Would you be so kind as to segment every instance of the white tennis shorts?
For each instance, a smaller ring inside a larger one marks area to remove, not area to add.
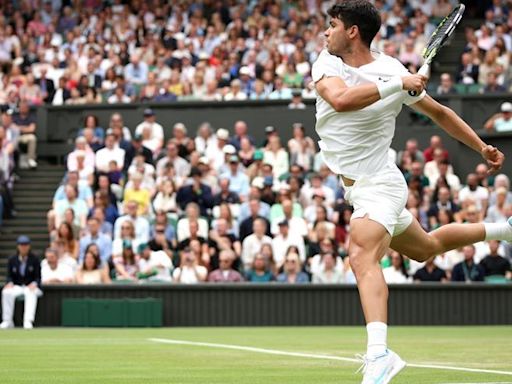
[[[370,175],[366,175],[355,181],[352,186],[344,186],[345,192],[345,198],[354,208],[352,219],[363,217],[367,215],[372,220],[382,224],[392,237],[403,233],[412,222],[413,218],[412,214],[405,208],[408,196],[408,190],[406,182],[403,175],[395,164],[390,163],[382,170],[375,174]]]

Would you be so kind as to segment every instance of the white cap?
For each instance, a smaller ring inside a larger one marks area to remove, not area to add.
[[[252,181],[251,186],[259,189],[263,189],[264,187],[264,182],[263,177],[259,176],[256,176]]]
[[[508,102],[505,102],[501,104],[501,112],[512,112],[512,103]]]
[[[242,75],[246,75],[250,76],[251,75],[251,71],[250,71],[249,67],[246,66],[242,66],[239,71],[239,74]]]
[[[228,154],[233,155],[231,154],[236,154],[236,149],[233,145],[229,144],[228,144],[223,147],[223,152],[224,154]]]
[[[229,132],[228,130],[223,128],[219,128],[216,133],[217,138],[223,140],[228,140],[229,138]]]

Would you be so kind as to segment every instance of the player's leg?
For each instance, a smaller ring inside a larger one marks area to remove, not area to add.
[[[406,230],[392,239],[390,247],[395,250],[417,261],[424,261],[432,257],[462,246],[486,240],[512,240],[512,226],[508,223],[477,223],[467,224],[451,223],[443,226],[429,233],[423,229],[417,220],[413,220]]]
[[[349,250],[350,260],[350,264],[356,278],[365,318],[367,323],[376,322],[387,323],[387,307],[388,291],[380,265],[380,260],[389,247],[391,236],[381,224],[366,217],[352,219],[350,225],[351,229]]]

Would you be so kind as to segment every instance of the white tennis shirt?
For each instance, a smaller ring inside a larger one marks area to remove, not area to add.
[[[380,100],[360,110],[345,112],[336,112],[331,105],[318,95],[316,101],[316,130],[321,140],[319,144],[325,163],[334,172],[355,180],[363,176],[377,173],[388,164],[388,152],[395,130],[395,121],[404,104],[411,105],[422,99],[426,95],[425,91],[416,97],[411,96],[407,91],[402,91]],[[344,63],[340,57],[329,54],[327,50],[323,50],[312,68],[312,76],[315,83],[324,77],[340,77],[348,87],[362,84],[384,82],[395,76],[405,76],[411,73],[396,59],[378,52],[371,52],[375,60],[358,68],[352,67]]]

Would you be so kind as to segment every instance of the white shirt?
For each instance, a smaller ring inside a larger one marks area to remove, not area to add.
[[[391,266],[386,268],[385,267],[382,271],[384,276],[384,278],[387,284],[398,284],[411,283],[411,279],[410,278],[403,275],[401,271],[395,269],[395,267]]]
[[[391,95],[360,110],[344,112],[336,112],[332,106],[318,94],[316,104],[316,130],[321,140],[319,145],[326,164],[334,173],[343,175],[352,179],[357,179],[364,175],[376,174],[388,164],[388,152],[395,130],[395,121],[404,104],[410,105],[422,99],[426,93],[424,92],[415,97],[410,96],[405,90]],[[397,60],[381,53],[371,52],[376,60],[358,68],[352,67],[344,63],[342,59],[323,50],[314,64],[312,70],[313,81],[317,82],[324,77],[340,77],[348,87],[372,83],[384,82],[395,76],[404,76],[409,74],[408,70]]]
[[[138,125],[135,130],[136,135],[142,135],[144,130],[148,128],[151,132],[151,137],[147,140],[143,140],[143,145],[145,146],[153,152],[155,152],[161,149],[163,145],[164,139],[164,133],[162,125],[156,122],[144,121]]]
[[[255,255],[259,253],[263,244],[272,244],[272,239],[268,236],[264,235],[260,240],[254,233],[245,238],[243,241],[242,246],[241,260],[246,268],[250,268],[254,259]]]
[[[174,270],[173,275],[173,280],[180,283],[189,284],[199,283],[200,281],[196,278],[196,273],[193,268],[186,266],[182,268],[180,267]],[[195,268],[198,274],[205,279],[208,273],[207,269],[203,266],[197,265]],[[177,280],[179,276],[179,282]]]
[[[43,284],[48,283],[50,280],[57,279],[61,282],[65,280],[74,278],[74,273],[72,268],[68,264],[61,262],[57,262],[57,269],[52,269],[49,265],[46,259],[41,262],[41,280]]]
[[[273,238],[272,243],[273,254],[275,263],[279,267],[284,264],[284,260],[288,249],[292,245],[297,247],[299,251],[299,255],[301,262],[304,262],[306,258],[305,247],[303,238],[300,235],[292,233],[289,229],[289,233],[286,239],[280,234]]]
[[[486,187],[479,186],[473,191],[470,190],[468,185],[460,190],[459,195],[459,201],[462,203],[469,199],[474,201],[477,209],[482,210],[482,201],[487,200],[489,196],[489,192]]]
[[[150,277],[149,280],[172,281],[171,272],[173,266],[172,262],[169,256],[163,251],[152,251],[148,260],[141,258],[138,263],[139,265],[139,270],[143,272],[151,268],[156,268],[158,272],[156,275]]]
[[[124,165],[125,151],[124,149],[115,146],[112,150],[106,147],[101,149],[96,152],[96,157],[95,161],[96,165],[96,169],[101,172],[109,172],[109,161],[115,160],[119,169],[122,169]]]
[[[121,238],[121,227],[124,222],[128,220],[132,221],[134,223],[136,239],[142,243],[149,242],[150,226],[148,221],[146,218],[139,216],[134,219],[128,215],[124,215],[116,219],[114,227],[114,238]]]

